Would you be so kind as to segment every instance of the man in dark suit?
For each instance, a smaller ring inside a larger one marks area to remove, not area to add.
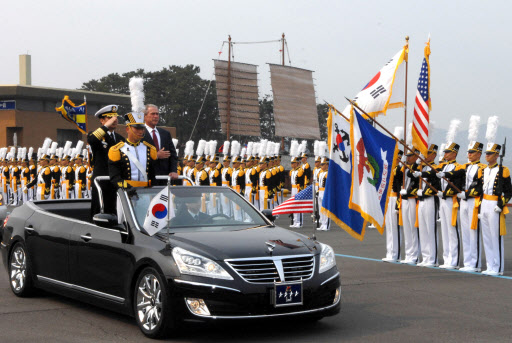
[[[160,175],[171,176],[172,180],[178,178],[177,168],[178,164],[178,159],[175,147],[172,141],[172,137],[168,131],[156,127],[160,119],[158,106],[151,104],[145,105],[144,118],[146,128],[144,138],[145,141],[156,147],[157,151],[157,160],[155,166],[155,174]],[[159,182],[162,184],[166,184],[165,180],[164,182]]]
[[[94,114],[99,120],[102,126],[96,130],[89,133],[87,139],[92,151],[91,165],[93,169],[91,181],[92,186],[91,203],[91,219],[95,214],[100,213],[100,205],[98,192],[94,182],[95,178],[99,176],[109,176],[108,159],[108,152],[110,148],[120,142],[125,140],[122,136],[114,132],[118,122],[118,105],[107,105]],[[110,182],[106,181],[101,183],[104,206],[104,213],[116,213],[116,190]]]
[[[170,224],[172,226],[200,226],[206,224],[210,224],[214,222],[211,216],[205,213],[200,211],[202,206],[201,197],[195,197],[184,200],[186,203],[179,207],[175,217],[171,219]]]

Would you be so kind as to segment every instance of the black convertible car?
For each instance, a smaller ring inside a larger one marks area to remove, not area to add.
[[[212,320],[219,319],[235,320],[257,318],[303,316],[317,319],[339,313],[341,292],[339,276],[332,248],[311,238],[273,225],[270,211],[261,213],[235,192],[226,187],[196,187],[172,186],[169,193],[166,187],[139,188],[129,194],[122,190],[118,191],[118,208],[123,208],[119,215],[97,214],[91,223],[89,216],[90,200],[62,200],[29,202],[14,210],[6,220],[1,247],[4,264],[8,272],[12,291],[18,296],[27,296],[36,288],[45,289],[134,316],[142,332],[149,337],[171,336],[181,320],[192,319]],[[152,200],[167,192],[167,206],[155,205]],[[170,225],[160,228],[154,218],[170,219]]]

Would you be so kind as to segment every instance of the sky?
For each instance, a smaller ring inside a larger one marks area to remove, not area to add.
[[[424,44],[431,35],[431,77],[432,119],[439,128],[447,128],[451,118],[461,119],[465,130],[471,114],[479,114],[484,124],[489,115],[499,115],[501,126],[512,127],[512,116],[508,116],[509,81],[512,73],[509,62],[512,48],[511,27],[508,19],[512,9],[512,1],[415,1],[411,0],[397,1],[302,1],[259,0],[255,1],[152,1],[110,0],[66,1],[5,1],[2,6],[0,28],[3,33],[0,56],[1,84],[15,84],[19,82],[18,55],[28,53],[32,56],[32,85],[62,88],[79,88],[83,83],[115,72],[122,73],[142,68],[148,71],[155,71],[167,66],[192,64],[200,66],[202,78],[211,79],[213,70],[213,60],[219,56],[223,42],[230,34],[234,42],[247,42],[279,40],[285,32],[291,66],[314,70],[317,103],[330,102],[341,110],[346,106],[345,97],[353,97],[404,44],[406,35],[411,38],[408,71],[408,120],[412,121],[414,98],[423,55]],[[281,63],[280,44],[276,42],[263,44],[234,44],[234,61],[259,65],[260,97],[271,93],[268,63]],[[403,110],[391,110],[382,121],[388,127],[403,124]],[[227,59],[227,44],[223,45],[221,58]]]

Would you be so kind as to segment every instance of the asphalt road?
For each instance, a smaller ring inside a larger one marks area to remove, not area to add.
[[[272,321],[213,323],[185,323],[179,335],[172,340],[178,342],[405,342],[431,342],[436,341],[467,342],[510,342],[512,338],[512,245],[510,237],[505,237],[505,277],[492,277],[460,272],[380,262],[385,253],[384,238],[374,229],[368,229],[364,242],[356,240],[336,226],[328,232],[317,232],[317,238],[321,241],[330,244],[338,255],[337,262],[342,278],[342,311],[339,315],[327,318],[315,323]],[[15,297],[9,287],[7,273],[3,269],[0,273],[0,342],[138,342],[151,341],[143,336],[132,318],[88,305],[54,294],[44,293],[32,298],[24,299]],[[298,231],[310,235],[312,231],[312,223]],[[287,228],[288,218],[280,218],[277,223]],[[508,225],[512,228],[512,223],[509,218]]]

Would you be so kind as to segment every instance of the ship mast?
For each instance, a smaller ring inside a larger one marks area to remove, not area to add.
[[[227,136],[226,140],[230,140],[230,128],[231,96],[231,51],[232,45],[231,41],[231,37],[229,34],[228,39],[228,60],[227,81],[227,115],[226,132]]]
[[[283,32],[282,37],[282,64],[284,67],[285,63],[285,35]],[[284,147],[285,139],[286,138],[282,137],[281,142],[281,150],[284,150]]]

